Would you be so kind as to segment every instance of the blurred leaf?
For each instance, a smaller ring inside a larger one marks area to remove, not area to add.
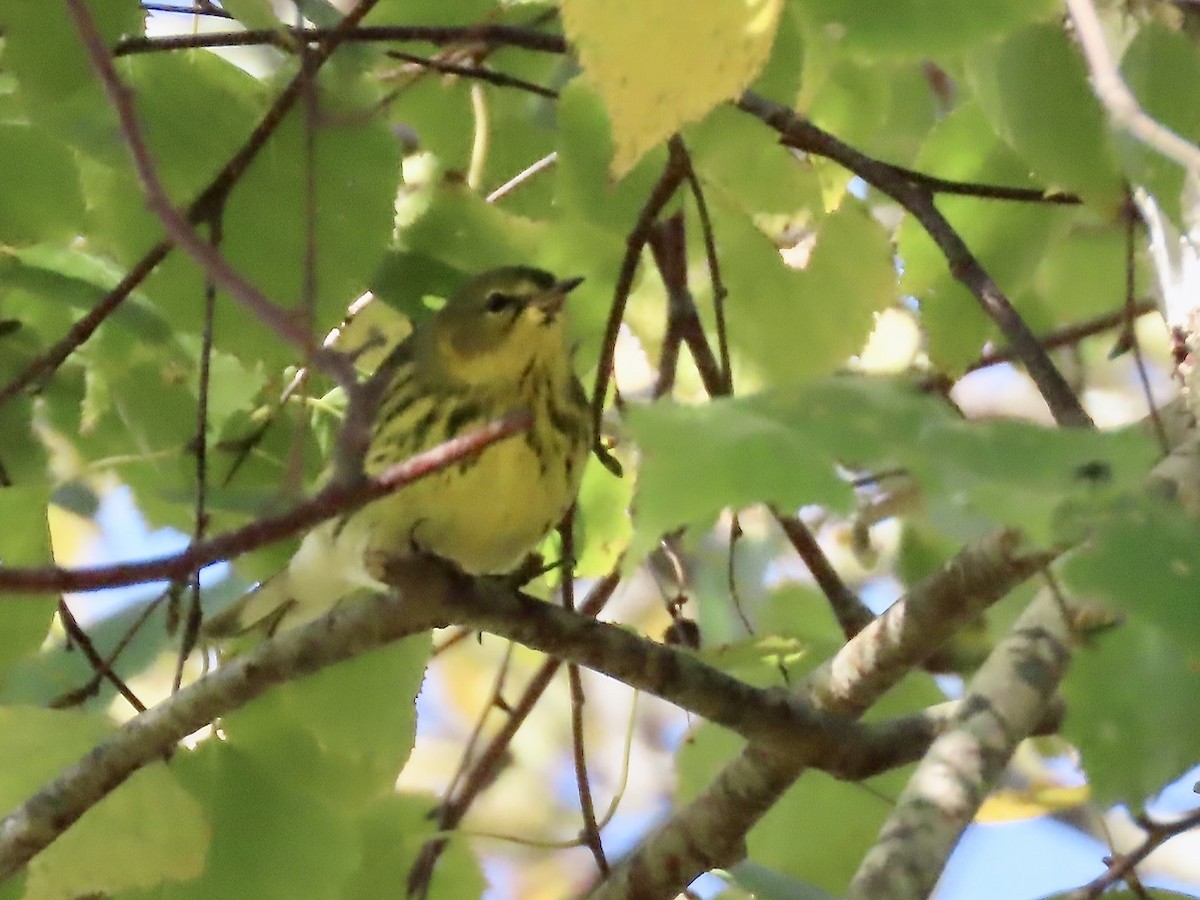
[[[4,55],[5,67],[16,75],[22,91],[36,101],[58,101],[87,86],[94,86],[89,98],[94,102],[104,103],[89,62],[80,49],[79,37],[68,16],[65,4],[49,5],[38,0],[7,0],[0,8],[0,22],[5,38]],[[141,34],[145,12],[135,0],[88,0],[87,5],[96,26],[106,44],[112,45],[119,36]]]
[[[317,330],[340,322],[349,303],[365,289],[391,237],[400,167],[399,143],[387,127],[360,114],[368,99],[360,88],[341,77],[338,94],[320,92],[321,114],[338,123],[317,130],[314,149],[315,221],[309,223],[303,186],[307,182],[304,117],[292,111],[242,177],[222,210],[222,251],[230,264],[274,302],[287,309],[300,308],[309,229],[313,231],[316,283],[315,318]],[[136,93],[147,137],[166,186],[181,203],[188,202],[250,133],[268,100],[261,83],[207,52],[146,56],[128,60],[126,76]],[[161,237],[161,227],[145,208],[140,189],[127,172],[115,171],[96,181],[96,211],[119,257],[130,265]],[[148,279],[143,287],[176,330],[198,334],[202,328],[204,278],[184,254],[173,253]],[[222,297],[214,326],[222,348],[240,357],[279,364],[293,360],[297,353],[241,306]]]
[[[649,153],[633,169],[614,184],[608,173],[614,146],[609,120],[599,96],[588,87],[582,78],[575,78],[562,90],[557,107],[558,141],[558,160],[555,170],[557,201],[574,216],[623,234],[631,228],[660,174],[666,158],[665,148]]]
[[[1196,83],[1200,78],[1200,55],[1188,36],[1155,22],[1148,22],[1139,28],[1122,57],[1120,73],[1146,113],[1188,141],[1200,140],[1200,111],[1178,88],[1180,84]],[[1122,132],[1116,139],[1128,178],[1135,184],[1143,186],[1151,192],[1177,226],[1181,221],[1180,199],[1184,180],[1183,168],[1140,141]]]
[[[792,382],[832,371],[861,349],[874,324],[874,313],[891,305],[896,299],[896,275],[889,240],[884,230],[854,202],[825,218],[817,233],[816,245],[804,270],[789,269],[771,242],[740,215],[718,204],[713,205],[723,250],[723,273],[729,293],[726,303],[731,344],[769,383]]]
[[[358,869],[352,874],[343,896],[351,900],[367,900],[392,895],[405,884],[425,842],[436,836],[434,799],[404,794],[392,794],[378,799],[365,809],[359,823],[362,846],[362,860]],[[479,865],[464,840],[452,840],[447,846],[434,872],[428,895],[433,900],[450,900],[484,895],[487,886]]]
[[[792,214],[805,209],[820,209],[821,203],[819,184],[812,170],[799,162],[786,148],[774,141],[765,140],[761,124],[730,107],[713,109],[701,122],[684,130],[684,136],[698,174],[705,183],[725,192],[740,209],[747,213],[781,213]]]
[[[42,484],[28,487],[12,486],[0,487],[0,521],[5,525],[0,531],[0,565],[11,567],[43,567],[53,563],[47,514],[51,491],[50,486]],[[57,596],[46,593],[25,594],[6,591],[0,604],[0,682],[4,679],[13,663],[36,650],[47,635],[57,604]],[[0,423],[6,410],[0,406]],[[0,433],[6,433],[0,424]]]
[[[242,749],[211,739],[190,752],[175,755],[171,769],[194,796],[204,798],[204,811],[212,827],[212,841],[202,875],[188,882],[165,887],[157,896],[170,900],[187,900],[216,897],[237,898],[270,898],[301,897],[323,900],[341,897],[341,885],[359,863],[360,854],[354,821],[333,802],[296,788],[290,755],[282,754],[268,761],[256,759]]]
[[[833,895],[810,884],[784,875],[778,872],[745,859],[733,867],[725,874],[737,885],[747,890],[757,900],[833,900]]]
[[[1140,478],[1154,451],[1145,437],[1132,431],[1108,434],[1050,429],[1019,422],[969,423],[949,415],[938,401],[912,393],[895,382],[845,378],[823,381],[798,390],[770,392],[691,407],[661,403],[628,409],[628,422],[643,455],[636,506],[634,548],[644,552],[662,534],[682,524],[705,522],[725,507],[738,508],[761,502],[792,508],[809,503],[845,507],[851,490],[833,471],[836,463],[867,467],[905,466],[927,492],[952,508],[1022,527],[1034,542],[1058,538],[1059,511],[1070,498],[1091,499],[1097,491],[1080,473],[1086,468],[1104,464],[1110,485],[1130,484]]]
[[[0,124],[0,159],[5,160],[4,178],[0,178],[0,243],[21,244],[46,239],[73,237],[82,224],[84,206],[75,163],[70,150],[41,128],[27,126]]]
[[[959,373],[978,356],[986,340],[995,333],[995,327],[979,307],[978,301],[953,277],[945,256],[915,219],[907,217],[900,226],[897,242],[903,273],[901,287],[921,301],[921,320],[928,336],[931,361],[952,375]],[[1072,210],[1035,204],[997,203],[974,198],[945,196],[937,205],[1002,291],[1011,298],[1029,281],[1048,246],[1053,246],[1072,216]],[[996,140],[977,106],[962,106],[933,128],[914,165],[918,169],[952,180],[1024,188],[1045,188],[1030,179],[1026,164]]]
[[[593,457],[588,462],[577,502],[576,577],[598,577],[610,571],[629,543],[632,527],[628,512],[633,492],[633,475],[627,474],[621,478],[615,477]]]
[[[1200,689],[1200,623],[1194,613],[1195,598],[1200,594],[1200,554],[1195,537],[1195,522],[1174,505],[1148,497],[1120,497],[1093,517],[1092,537],[1062,564],[1065,583],[1088,600],[1098,600],[1125,614],[1125,625],[1099,638],[1075,657],[1066,687],[1069,714],[1064,733],[1083,750],[1085,769],[1100,802],[1124,801],[1138,803],[1184,772],[1200,755],[1200,729],[1177,713]]]
[[[181,787],[174,772],[161,763],[153,763],[138,770],[29,863],[26,897],[44,900],[72,897],[98,892],[116,893],[195,877],[202,870],[210,830],[198,803]],[[70,712],[5,706],[0,709],[0,801],[6,809],[14,807],[68,765],[74,763],[111,732],[111,725],[100,717]]]
[[[276,769],[276,776],[330,804],[358,803],[390,788],[412,748],[415,737],[415,698],[423,679],[431,642],[428,634],[423,634],[326,668],[314,674],[280,686],[223,719],[230,744],[265,764],[284,755],[289,761],[288,767]]]
[[[747,858],[785,877],[798,879],[826,891],[841,895],[867,849],[874,843],[892,806],[881,797],[896,797],[907,780],[907,770],[899,769],[860,784],[839,781],[820,771],[809,771],[786,792],[747,835]],[[690,802],[736,754],[744,743],[740,738],[708,723],[693,729],[677,752],[679,804]],[[906,713],[943,699],[927,676],[910,677],[888,693],[872,711],[872,718]],[[796,847],[821,847],[820,853],[796,853]],[[835,820],[838,828],[828,827]]]
[[[719,103],[739,95],[763,67],[772,47],[783,0],[717,0],[692,9],[683,17],[672,0],[562,0],[562,16],[567,35],[576,49],[588,80],[597,87],[612,120],[615,149],[611,170],[616,180],[627,174],[649,149],[661,143],[684,125],[697,120]]]
[[[827,39],[863,55],[915,58],[958,51],[1003,34],[1023,23],[1051,18],[1059,12],[1059,5],[1051,0],[992,0],[961,6],[921,0],[902,0],[882,6],[865,5],[849,0],[806,0],[795,5],[804,12],[815,32],[826,34]]]
[[[1125,236],[1122,227],[1115,225],[1109,228],[1078,228],[1056,240],[1049,247],[1027,289],[1032,297],[1018,303],[1032,329],[1043,331],[1067,323],[1076,322],[1117,309],[1125,303]]]
[[[1004,41],[976,50],[969,62],[970,81],[982,108],[1000,137],[1026,161],[1045,188],[1058,188],[1074,192],[1103,213],[1115,213],[1122,199],[1122,186],[1104,113],[1090,85],[1082,56],[1058,24],[1033,26],[1010,34]]]

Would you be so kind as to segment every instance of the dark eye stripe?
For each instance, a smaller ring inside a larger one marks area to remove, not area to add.
[[[486,303],[486,308],[489,312],[496,313],[509,309],[515,310],[520,308],[523,299],[518,296],[497,291],[494,291],[488,295]]]

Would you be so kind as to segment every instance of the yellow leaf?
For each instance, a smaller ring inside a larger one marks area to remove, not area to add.
[[[713,0],[700,4],[683,5],[673,0],[562,0],[562,14],[567,35],[577,49],[584,72],[603,98],[611,119],[616,151],[610,168],[615,179],[630,171],[643,154],[689,122],[696,121],[718,104],[740,94],[759,72],[770,54],[783,0]]]

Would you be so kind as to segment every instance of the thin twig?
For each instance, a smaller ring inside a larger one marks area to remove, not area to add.
[[[60,599],[58,606],[58,612],[68,638],[73,644],[79,648],[93,670],[97,679],[102,678],[108,681],[137,712],[144,712],[147,707],[133,692],[122,678],[114,672],[109,663],[99,654],[90,638],[78,623],[65,601]]]
[[[733,381],[725,309],[728,292],[721,277],[719,259],[712,222],[702,187],[686,148],[680,138],[680,146],[687,160],[686,178],[696,206],[704,243],[713,299],[718,346],[723,376],[723,395],[733,395]]]
[[[1068,900],[1096,900],[1108,889],[1127,877],[1155,850],[1170,839],[1194,828],[1200,828],[1200,808],[1196,808],[1176,821],[1166,823],[1153,821],[1141,816],[1137,822],[1147,833],[1139,846],[1129,853],[1114,856],[1109,862],[1107,870],[1087,885],[1068,895]]]
[[[565,53],[566,44],[562,36],[525,27],[489,24],[476,24],[463,26],[359,26],[346,29],[306,28],[253,29],[244,31],[147,37],[138,36],[121,39],[113,50],[115,56],[186,49],[260,45],[272,45],[286,51],[293,49],[296,43],[324,43],[337,31],[343,39],[358,42],[425,42],[437,45],[469,42],[510,46],[538,52]]]
[[[538,160],[487,195],[485,199],[487,203],[494,203],[508,195],[540,173],[554,166],[557,162],[558,157],[557,150]]]
[[[480,792],[494,780],[507,755],[511,742],[548,687],[563,663],[558,659],[548,658],[530,679],[522,695],[511,707],[507,720],[477,759],[472,770],[456,796],[441,807],[438,820],[438,832],[445,833],[456,829]],[[437,861],[446,845],[446,838],[437,838],[426,842],[410,872],[408,882],[409,897],[425,897]],[[581,615],[594,617],[603,609],[620,582],[619,572],[614,570],[597,581],[581,605],[579,611]],[[470,629],[463,629],[463,634],[470,634]]]
[[[69,328],[66,334],[29,363],[26,368],[0,389],[0,404],[32,385],[42,382],[55,372],[76,349],[81,346],[168,254],[172,246],[169,241],[163,240],[150,249],[110,292]]]
[[[1124,306],[1083,321],[1056,329],[1039,338],[1041,345],[1048,350],[1076,344],[1083,340],[1114,328],[1126,326],[1132,316],[1136,318],[1156,311],[1157,307],[1153,301],[1135,301],[1131,308]],[[965,374],[996,365],[1015,361],[1017,357],[1011,348],[1004,347],[985,352],[965,369]],[[921,378],[918,384],[924,390],[934,389],[945,379],[941,373]]]
[[[1200,148],[1146,113],[1123,80],[1113,56],[1108,47],[1104,30],[1091,0],[1067,0],[1066,6],[1078,40],[1088,64],[1094,91],[1104,106],[1115,125],[1127,131],[1135,138],[1195,174],[1200,172]]]
[[[982,183],[957,181],[942,178],[902,166],[886,163],[888,167],[899,176],[934,193],[1018,202],[1055,205],[1080,205],[1083,201],[1075,194],[1058,191],[1046,191],[1034,188],[1023,188]]]
[[[70,328],[67,334],[36,359],[12,381],[0,389],[0,403],[37,381],[43,380],[59,368],[72,352],[84,343],[108,317],[170,252],[172,244],[168,238],[153,246],[111,292]],[[308,75],[302,70],[286,85],[245,141],[187,209],[188,220],[195,222],[208,217],[212,209],[221,203],[277,129],[297,99]],[[377,0],[361,0],[328,35],[324,42],[314,51],[313,65],[321,65],[330,57],[356,23],[374,6]]]
[[[1137,308],[1135,295],[1136,285],[1136,227],[1138,220],[1138,211],[1128,190],[1124,205],[1125,231],[1125,295],[1123,308],[1125,331],[1125,336],[1134,355],[1135,365],[1149,412],[1149,416],[1162,453],[1164,457],[1170,453],[1172,448],[1156,403],[1153,396],[1143,352],[1136,331]]]
[[[777,131],[785,145],[834,160],[895,200],[916,218],[946,257],[952,275],[967,287],[985,312],[998,326],[1025,366],[1058,424],[1072,427],[1093,428],[1094,424],[1075,394],[1011,303],[979,263],[958,233],[937,208],[929,190],[900,177],[891,167],[860,152],[797,114],[791,108],[746,91],[737,102],[737,106]]]
[[[206,5],[185,6],[174,4],[142,3],[142,9],[147,11],[160,13],[201,16],[206,16],[225,19],[233,19],[233,16],[229,13],[214,7]]]
[[[160,180],[137,118],[131,93],[121,80],[89,10],[83,0],[66,0],[69,13],[90,61],[117,115],[123,137],[131,155],[148,204],[176,246],[188,253],[211,281],[218,285],[280,336],[312,356],[310,361],[352,394],[357,382],[353,363],[342,354],[327,349],[315,350],[311,331],[297,325],[286,311],[271,301],[231,266],[225,258],[198,235],[188,220],[173,204]],[[301,69],[311,78],[313,74],[313,64],[307,56]]]
[[[459,785],[470,769],[477,746],[480,740],[488,718],[493,709],[505,709],[503,702],[503,691],[510,668],[515,645],[510,641],[506,643],[504,655],[498,667],[487,699],[477,716],[463,748],[457,768],[451,777],[443,793],[443,804],[449,802],[449,798],[453,797]]]
[[[200,360],[196,425],[194,441],[196,493],[194,524],[192,540],[193,545],[203,540],[208,524],[207,500],[208,480],[208,419],[211,365],[214,338],[216,286],[207,280],[204,287],[204,314]],[[199,569],[191,577],[190,601],[184,622],[172,685],[172,693],[177,692],[182,684],[185,663],[195,644],[201,623],[201,589]],[[210,240],[215,247],[219,247],[222,239],[222,215],[218,211],[209,222]]]
[[[684,161],[678,152],[672,152],[658,180],[643,205],[636,222],[626,238],[626,250],[616,282],[599,354],[596,378],[592,396],[592,419],[593,433],[599,436],[604,407],[613,370],[615,347],[627,302],[642,252],[649,238],[651,230],[658,216],[673,196],[684,179],[686,169]]]
[[[427,57],[396,50],[387,50],[386,55],[422,68],[442,73],[488,83],[501,87],[508,87],[522,90],[552,99],[557,98],[559,94],[556,90],[492,69],[479,65],[464,65],[435,58]]]
[[[647,242],[666,289],[668,298],[666,335],[687,345],[706,391],[713,397],[725,396],[727,386],[726,377],[708,342],[692,295],[688,285],[685,226],[683,213],[677,213],[655,224],[649,231]]]
[[[147,603],[134,621],[117,642],[104,661],[107,668],[111,669],[156,608],[169,596],[165,591]],[[93,678],[79,687],[66,692],[52,699],[46,704],[48,708],[59,709],[74,707],[97,694],[101,683],[106,677],[103,672],[94,670]]]
[[[847,587],[830,562],[809,529],[797,517],[788,515],[773,507],[771,512],[827,599],[843,633],[849,641],[876,617],[856,594]]]
[[[584,731],[584,711],[585,697],[579,665],[572,663],[567,666],[571,713],[572,753],[578,795],[583,824],[581,839],[590,851],[601,875],[608,875],[609,868],[596,818],[593,797],[586,760],[586,749]],[[561,589],[563,605],[567,610],[574,611],[576,606],[574,592],[574,561],[575,557],[574,524],[576,509],[573,504],[558,527],[562,550]]]

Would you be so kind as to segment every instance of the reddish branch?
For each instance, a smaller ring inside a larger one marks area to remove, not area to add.
[[[327,32],[326,38],[308,57],[313,71],[301,71],[285,86],[261,120],[242,145],[204,190],[187,208],[187,221],[196,222],[208,217],[239,180],[298,99],[317,67],[323,65],[377,0],[363,0],[333,29]],[[153,246],[109,294],[72,326],[68,333],[27,366],[25,370],[0,389],[0,403],[49,376],[80,346],[87,341],[99,326],[165,258],[173,246],[168,238]]]
[[[85,591],[164,580],[185,580],[205,565],[234,557],[307,530],[323,521],[348,512],[454,463],[474,455],[490,445],[526,430],[529,426],[529,415],[515,414],[459,436],[391,467],[377,477],[367,478],[355,484],[332,484],[305,502],[282,514],[257,520],[242,528],[226,532],[194,545],[181,553],[143,561],[104,566],[67,569],[53,566],[34,568],[0,568],[0,591],[27,592],[62,592]]]
[[[135,112],[132,93],[121,81],[109,52],[91,14],[83,0],[66,0],[68,9],[89,59],[118,117],[122,134],[131,154],[149,206],[158,218],[174,244],[187,252],[204,271],[207,279],[222,288],[280,336],[305,351],[312,364],[323,371],[348,390],[356,384],[356,377],[352,361],[342,353],[314,345],[312,332],[296,323],[287,311],[271,301],[234,269],[216,248],[201,238],[184,215],[173,204],[159,178]],[[314,63],[306,55],[302,68],[306,84],[315,73]]]

